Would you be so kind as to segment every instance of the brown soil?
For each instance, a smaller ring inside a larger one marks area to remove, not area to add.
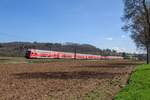
[[[133,66],[137,64],[137,63],[129,61],[109,61],[105,62],[99,61],[68,61],[70,62],[64,61],[66,62],[53,62],[49,63],[31,64],[0,64],[0,100],[83,100],[85,95],[97,88],[101,89],[101,90],[104,94],[102,98],[103,99],[109,99],[108,100],[112,99],[115,94],[125,85],[128,79],[129,75],[132,71],[133,70]]]

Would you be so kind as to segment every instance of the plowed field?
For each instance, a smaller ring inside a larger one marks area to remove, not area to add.
[[[139,63],[137,63],[132,61],[109,61],[105,62],[99,61],[66,61],[64,62],[53,62],[45,63],[23,64],[0,64],[0,100],[84,100],[87,95],[91,92],[97,89],[102,93],[101,97],[99,97],[103,100],[111,100],[114,96],[126,83],[128,79],[130,74],[133,70],[135,65]]]

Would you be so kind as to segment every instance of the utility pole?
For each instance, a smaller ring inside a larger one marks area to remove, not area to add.
[[[102,56],[102,53],[101,50],[99,56]],[[101,60],[101,58],[98,59]]]
[[[52,51],[52,47],[50,45],[50,51]]]
[[[76,46],[74,46],[74,59],[76,59],[76,56],[77,50]]]

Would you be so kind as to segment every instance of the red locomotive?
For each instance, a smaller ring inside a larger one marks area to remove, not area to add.
[[[87,54],[73,53],[64,52],[50,51],[43,50],[33,49],[28,49],[26,52],[26,58],[32,59],[37,58],[51,58],[66,59],[123,59],[123,57],[119,56],[103,56],[97,55]]]

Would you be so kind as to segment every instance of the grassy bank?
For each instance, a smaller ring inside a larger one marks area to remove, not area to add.
[[[149,96],[150,92],[150,65],[140,65],[131,76],[130,81],[129,79],[129,83],[115,98],[115,100],[150,100],[150,94]]]
[[[23,57],[0,57],[0,63],[3,64],[10,64],[15,63],[13,64],[26,63],[43,63],[56,62],[60,62],[69,61],[73,61],[73,59],[27,59]]]
[[[43,63],[58,62],[66,62],[64,61],[68,62],[69,60],[69,62],[74,61],[86,61],[99,62],[99,61],[102,62],[107,62],[103,60],[85,60],[75,59],[77,60],[71,59],[27,59],[24,57],[0,57],[0,64],[15,64],[26,63],[30,63],[28,64],[32,63],[30,64],[35,63]]]

